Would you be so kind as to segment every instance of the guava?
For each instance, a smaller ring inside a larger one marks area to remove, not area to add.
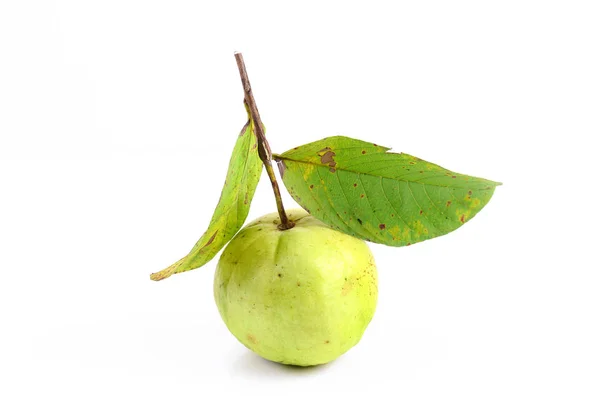
[[[214,296],[220,314],[228,329],[243,345],[264,358],[279,363],[303,366],[323,364],[334,360],[358,343],[374,315],[378,296],[377,273],[373,255],[364,241],[332,229],[303,210],[290,210],[286,213],[296,225],[291,229],[279,230],[280,219],[277,213],[265,215],[248,224],[235,236],[222,253],[215,273]]]

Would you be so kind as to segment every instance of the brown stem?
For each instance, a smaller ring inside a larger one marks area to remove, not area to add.
[[[295,223],[288,218],[284,208],[278,184],[271,164],[272,156],[271,149],[264,133],[264,129],[252,91],[242,54],[235,52],[235,56],[244,90],[245,102],[249,107],[254,129],[258,143],[258,153],[265,167],[272,186],[276,201],[277,207],[281,222],[278,229],[285,230],[295,227]]]

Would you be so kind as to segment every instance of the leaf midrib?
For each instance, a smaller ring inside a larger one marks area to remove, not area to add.
[[[336,165],[335,169],[338,170],[353,173],[371,176],[373,177],[387,179],[404,182],[417,184],[421,184],[425,186],[432,186],[453,189],[462,189],[456,187],[415,181],[406,180],[398,178],[392,178],[379,175],[375,175],[370,173],[360,172],[343,168],[338,168]],[[328,166],[322,164],[318,164],[311,162],[284,157],[278,154],[273,154],[273,158],[277,160],[286,160],[316,166],[316,167],[327,168]],[[498,182],[489,181],[493,185],[489,188],[471,188],[471,190],[478,190],[482,191],[491,190],[500,185]],[[473,177],[476,179],[483,179],[479,178]]]

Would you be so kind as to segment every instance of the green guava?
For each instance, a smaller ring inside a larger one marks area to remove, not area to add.
[[[285,364],[304,366],[323,364],[334,360],[358,343],[374,314],[378,295],[376,265],[366,242],[330,228],[303,210],[291,210],[286,213],[296,226],[287,230],[279,230],[280,219],[277,213],[266,215],[250,223],[239,232],[223,251],[215,273],[214,296],[221,317],[232,334],[244,345],[265,359]]]

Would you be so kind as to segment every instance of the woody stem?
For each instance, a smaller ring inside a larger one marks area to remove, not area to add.
[[[280,217],[281,223],[278,228],[282,230],[293,228],[295,223],[288,218],[283,205],[281,194],[272,165],[272,155],[270,147],[265,135],[264,129],[252,91],[242,54],[235,52],[235,56],[241,79],[244,90],[245,101],[250,111],[252,121],[258,144],[258,150],[259,156],[265,166],[274,193],[278,211]]]

